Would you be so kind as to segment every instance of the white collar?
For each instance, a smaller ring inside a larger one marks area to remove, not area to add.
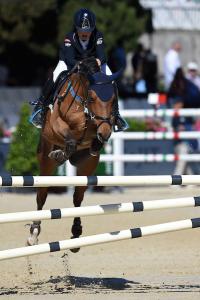
[[[89,40],[84,41],[83,42],[80,38],[79,41],[83,49],[86,50],[89,43]]]

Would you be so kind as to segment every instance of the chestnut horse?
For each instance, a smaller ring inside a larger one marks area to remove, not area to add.
[[[73,165],[77,167],[77,176],[88,176],[93,174],[99,162],[99,152],[104,143],[107,142],[111,134],[114,121],[114,110],[116,95],[116,91],[114,81],[120,74],[119,72],[109,76],[101,72],[95,58],[87,58],[75,66],[74,70],[67,77],[55,100],[54,105],[47,111],[45,121],[42,130],[37,152],[39,163],[41,176],[47,176],[52,175],[58,165],[62,164],[68,159]],[[34,221],[30,229],[31,236],[28,239],[28,245],[37,244],[41,221]],[[87,187],[85,186],[76,186],[73,196],[73,202],[75,207],[80,207]],[[37,188],[37,209],[42,210],[46,200],[48,192],[48,188]],[[72,238],[78,238],[82,233],[81,219],[77,217],[73,220],[72,231]]]

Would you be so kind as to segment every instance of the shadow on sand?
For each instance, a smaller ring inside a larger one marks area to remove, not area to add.
[[[58,294],[71,293],[75,290],[82,290],[86,292],[100,292],[125,290],[132,289],[134,284],[139,284],[139,282],[132,281],[122,278],[100,278],[72,276],[66,276],[62,277],[58,276],[59,277],[50,277],[50,279],[46,281],[39,281],[30,283],[24,282],[23,286],[17,286],[10,288],[0,287],[0,296],[4,295],[25,294]]]
[[[120,291],[124,293],[137,293],[145,294],[151,292],[157,293],[161,293],[165,291],[166,293],[179,292],[187,293],[188,292],[200,292],[200,285],[171,285],[173,284],[165,285],[167,284],[157,285],[143,284],[139,282],[129,280],[122,278],[97,277],[97,278],[92,277],[70,276],[58,277],[51,277],[46,281],[40,281],[29,283],[31,282],[24,282],[22,286],[9,287],[0,287],[0,296],[7,295],[22,295],[26,294],[39,295],[68,294],[72,294],[76,291],[77,292],[94,294],[98,293],[102,293],[102,294],[119,292]]]

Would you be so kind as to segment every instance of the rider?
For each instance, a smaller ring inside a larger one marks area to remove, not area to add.
[[[41,129],[43,121],[45,111],[45,107],[49,104],[48,101],[49,97],[55,92],[55,83],[60,74],[64,71],[70,70],[75,66],[77,62],[85,58],[90,57],[96,57],[97,63],[101,66],[101,70],[108,75],[112,74],[106,62],[106,58],[104,48],[104,42],[103,35],[97,30],[96,25],[96,18],[94,13],[87,9],[80,8],[75,14],[74,17],[74,26],[73,31],[69,32],[66,36],[60,50],[59,58],[59,62],[52,75],[47,81],[37,102],[31,117],[30,118],[30,122],[37,127]],[[124,119],[119,115],[118,99],[116,99],[115,103],[114,113],[115,111],[115,125],[116,131],[122,131],[127,129],[128,125]]]

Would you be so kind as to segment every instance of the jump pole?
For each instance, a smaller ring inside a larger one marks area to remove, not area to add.
[[[2,260],[20,257],[59,251],[87,246],[100,244],[129,239],[137,238],[145,236],[157,234],[162,233],[175,231],[200,227],[200,218],[193,218],[179,221],[160,224],[131,229],[101,234],[66,240],[48,243],[26,247],[12,249],[0,251],[0,260]]]
[[[196,207],[200,206],[200,195],[199,197],[195,197],[179,198],[171,199],[155,200],[147,201],[133,202],[103,205],[88,206],[84,207],[67,208],[46,210],[36,211],[30,211],[11,213],[0,214],[0,223],[11,223],[15,222],[45,220],[54,219],[58,219],[72,217],[78,217],[100,215],[104,215],[121,213],[134,212],[140,212],[150,210],[164,209],[171,208],[192,207]]]
[[[155,176],[0,176],[0,186],[5,187],[39,187],[62,186],[158,186],[181,185],[200,185],[200,175],[159,175]]]

